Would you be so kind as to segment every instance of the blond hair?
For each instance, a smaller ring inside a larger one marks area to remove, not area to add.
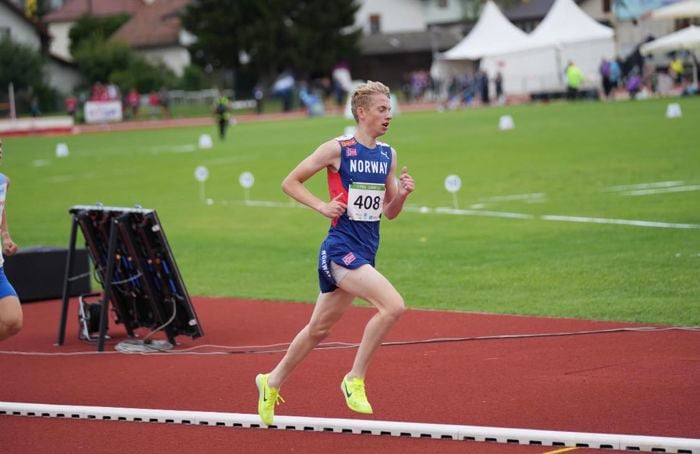
[[[366,108],[370,107],[371,97],[376,94],[382,94],[390,98],[390,89],[382,83],[377,81],[368,81],[356,88],[352,94],[351,103],[351,111],[356,123],[358,120],[357,109],[360,107]]]

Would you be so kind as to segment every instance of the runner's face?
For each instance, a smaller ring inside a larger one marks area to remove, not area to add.
[[[388,97],[382,94],[374,94],[371,99],[370,106],[365,111],[365,123],[374,134],[377,137],[385,134],[388,130],[390,122],[392,118],[390,101]]]

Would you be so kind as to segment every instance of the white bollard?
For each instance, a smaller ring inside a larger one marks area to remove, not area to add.
[[[213,147],[213,142],[211,136],[208,134],[202,134],[199,138],[199,140],[198,145],[200,149],[209,149]]]
[[[69,154],[69,150],[67,144],[63,143],[58,143],[56,146],[56,151],[55,149],[56,157],[62,158],[60,157],[67,157]]]
[[[514,128],[514,123],[513,118],[509,115],[504,115],[500,117],[499,124],[499,129],[502,130],[509,130]]]
[[[667,105],[666,116],[668,118],[678,118],[682,117],[682,113],[680,105],[677,103],[672,103]]]

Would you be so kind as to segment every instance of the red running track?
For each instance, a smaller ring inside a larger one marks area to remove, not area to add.
[[[700,332],[675,330],[651,332],[622,332],[538,338],[482,340],[380,347],[367,378],[368,392],[378,420],[690,438],[700,438]],[[195,356],[106,354],[83,356],[20,356],[0,353],[1,374],[0,401],[245,413],[256,413],[255,373],[271,369],[283,353]],[[227,446],[269,447],[274,452],[301,445],[308,453],[370,446],[388,452],[464,452],[466,442],[336,434],[296,433],[255,429],[229,429],[112,422],[61,420],[0,416],[0,444],[3,452],[76,452],[75,447],[101,446],[100,452],[115,452],[135,446],[173,446],[175,451],[186,452],[187,443],[173,443],[173,436],[202,444],[202,451],[217,452]],[[207,344],[241,346],[287,343],[306,322],[314,306],[309,304],[209,298],[194,298],[195,307],[207,336],[199,339],[178,338],[180,349]],[[640,327],[623,323],[415,310],[408,311],[386,341],[414,341],[434,338],[570,332]],[[347,410],[338,387],[341,378],[350,367],[355,349],[314,351],[281,389],[287,403],[278,408],[277,414],[337,418],[363,418]],[[24,304],[25,328],[18,336],[0,344],[1,351],[86,352],[95,348],[77,340],[77,308],[71,303],[66,345],[56,348],[60,302]],[[353,306],[325,342],[356,342],[373,309]],[[548,452],[557,448],[468,443],[468,452]],[[124,336],[120,326],[112,327],[109,349]]]

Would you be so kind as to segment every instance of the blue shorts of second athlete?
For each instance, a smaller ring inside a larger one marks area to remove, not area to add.
[[[10,296],[18,297],[17,293],[5,275],[4,268],[0,267],[0,299]]]

